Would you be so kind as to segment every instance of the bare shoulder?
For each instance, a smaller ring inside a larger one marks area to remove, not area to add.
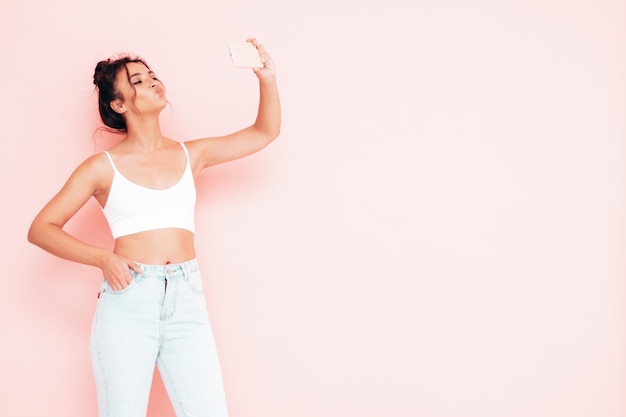
[[[107,155],[103,152],[91,156],[86,159],[75,169],[70,178],[72,180],[86,185],[88,184],[93,190],[94,194],[103,188],[107,189],[110,184],[113,174],[113,169],[109,161]]]
[[[108,165],[107,156],[104,154],[96,154],[83,161],[72,173],[66,182],[60,190],[44,207],[33,222],[38,222],[51,223],[62,227],[87,201],[90,197],[95,196],[100,201],[107,192],[112,178],[112,168]]]
[[[206,151],[207,144],[214,138],[204,138],[202,139],[196,139],[182,142],[185,146],[188,152],[191,164],[196,172],[203,168],[201,163],[202,157]]]
[[[182,142],[191,154],[192,153],[196,153],[200,151],[200,149],[206,141],[212,139],[210,138],[204,138],[202,139],[195,139]]]
[[[79,172],[85,175],[96,176],[106,175],[112,173],[112,167],[107,156],[104,152],[100,152],[91,156],[86,159],[77,167],[75,172]]]

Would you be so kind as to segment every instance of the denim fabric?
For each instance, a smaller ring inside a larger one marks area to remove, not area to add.
[[[144,271],[141,275],[131,271],[133,279],[130,285],[119,291],[114,291],[107,282],[103,281],[93,322],[90,343],[90,350],[98,397],[99,417],[145,417],[155,363],[158,368],[177,417],[227,417],[227,410],[219,362],[207,313],[202,281],[196,259],[181,264],[153,265],[139,264]]]

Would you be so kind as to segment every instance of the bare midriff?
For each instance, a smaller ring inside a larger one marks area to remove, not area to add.
[[[167,228],[141,232],[134,234],[118,237],[115,242],[114,252],[129,258],[134,261],[145,264],[154,265],[161,265],[181,263],[195,258],[194,235],[191,231],[175,228]]]

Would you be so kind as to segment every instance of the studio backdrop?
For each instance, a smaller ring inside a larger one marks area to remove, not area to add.
[[[286,1],[137,1],[5,0],[0,4],[1,236],[0,325],[0,416],[96,417],[96,397],[88,351],[89,333],[102,277],[99,269],[60,260],[28,243],[25,236],[32,219],[82,161],[122,139],[101,129],[92,78],[97,61],[127,51],[144,57],[165,84],[170,103],[160,117],[165,135],[182,141],[228,133],[253,123],[258,103],[258,84],[252,71],[232,68],[226,42],[256,36],[274,58],[283,108],[281,137],[258,154],[204,171],[199,178],[195,240],[232,417],[626,417],[625,145],[626,133],[626,3],[619,0],[496,0]],[[98,204],[91,200],[65,228],[90,243],[112,248],[113,242]],[[155,373],[148,417],[174,417],[159,375]]]

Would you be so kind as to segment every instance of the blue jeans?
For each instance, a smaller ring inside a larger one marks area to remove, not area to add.
[[[140,265],[144,272],[140,275],[131,270],[133,280],[129,286],[119,291],[114,291],[107,282],[103,281],[93,322],[90,344],[90,351],[96,384],[100,417],[145,417],[155,364],[157,365],[177,417],[227,417],[227,410],[219,362],[207,313],[202,281],[196,259],[179,264],[157,265]]]

